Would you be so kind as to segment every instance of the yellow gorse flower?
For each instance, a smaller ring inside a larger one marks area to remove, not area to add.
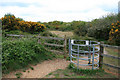
[[[115,28],[115,26],[112,27]]]
[[[113,25],[114,25],[114,23],[110,24]]]
[[[118,32],[118,29],[116,29],[115,32]]]

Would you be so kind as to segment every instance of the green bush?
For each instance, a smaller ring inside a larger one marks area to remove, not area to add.
[[[85,36],[87,33],[87,28],[89,27],[87,27],[85,22],[81,22],[78,26],[77,24],[77,27],[74,31],[75,34],[79,36]]]
[[[14,70],[18,69],[23,68],[29,64],[33,62],[38,62],[44,60],[46,60],[50,58],[50,59],[56,56],[52,53],[45,50],[47,49],[43,48],[45,47],[39,44],[37,44],[37,40],[35,39],[29,39],[29,40],[25,38],[22,39],[15,40],[13,41],[7,40],[2,43],[2,67],[3,73]]]
[[[117,21],[118,20],[118,16],[115,14],[112,14],[108,15],[104,17],[97,19],[95,19],[89,23],[90,27],[89,26],[87,35],[91,37],[93,37],[97,39],[106,40],[110,39],[109,38],[110,27],[112,23]]]

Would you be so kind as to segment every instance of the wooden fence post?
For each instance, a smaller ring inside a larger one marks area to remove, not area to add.
[[[67,42],[66,34],[64,37],[64,58],[66,58],[66,52],[67,54],[66,50]]]
[[[38,35],[38,43],[41,44],[40,39],[40,35]]]
[[[102,54],[104,53],[104,48],[102,44],[104,43],[102,41],[100,44],[100,48],[99,61],[99,67],[101,70],[103,66],[102,62],[103,64],[103,58]]]

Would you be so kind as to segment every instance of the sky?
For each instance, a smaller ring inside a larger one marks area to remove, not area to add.
[[[118,3],[120,0],[0,0],[0,18],[4,16],[5,14],[9,13],[13,14],[17,17],[23,18],[24,20],[29,21],[35,21],[35,22],[39,21],[44,22],[55,21],[55,20],[59,21],[70,22],[74,20],[77,21],[81,20],[82,21],[90,21],[94,19],[99,18],[103,16],[107,15],[111,13],[118,13]]]

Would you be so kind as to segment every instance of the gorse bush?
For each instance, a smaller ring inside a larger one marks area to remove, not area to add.
[[[87,30],[88,26],[87,28],[86,23],[81,21],[79,24],[78,26],[77,24],[77,27],[74,31],[75,34],[79,36],[85,36],[87,34]]]
[[[38,62],[44,60],[51,59],[56,56],[52,53],[47,51],[42,45],[38,44],[36,39],[29,39],[29,40],[25,38],[23,38],[23,39],[11,41],[12,40],[7,40],[2,43],[2,69],[4,74],[5,72],[14,70],[18,69],[23,68],[29,64],[33,62],[33,63]]]
[[[111,29],[109,33],[109,40],[107,40],[111,43],[109,44],[112,44],[120,46],[120,22],[118,20],[116,23],[112,23],[111,25]]]
[[[117,22],[116,21],[118,20],[118,16],[115,14],[111,14],[109,15],[105,16],[107,17],[98,18],[100,19],[95,19],[89,23],[90,27],[88,29],[88,34],[87,32],[88,36],[96,38],[96,39],[107,40],[109,39],[109,34],[111,27],[110,29],[111,23]]]
[[[34,33],[41,32],[45,30],[46,29],[45,25],[41,24],[37,22],[33,22],[29,21],[31,22],[25,21],[24,22],[21,18],[17,18],[13,15],[9,14],[7,15],[5,15],[5,16],[1,18],[3,27],[3,30],[9,31],[14,30],[20,30],[25,32]]]

